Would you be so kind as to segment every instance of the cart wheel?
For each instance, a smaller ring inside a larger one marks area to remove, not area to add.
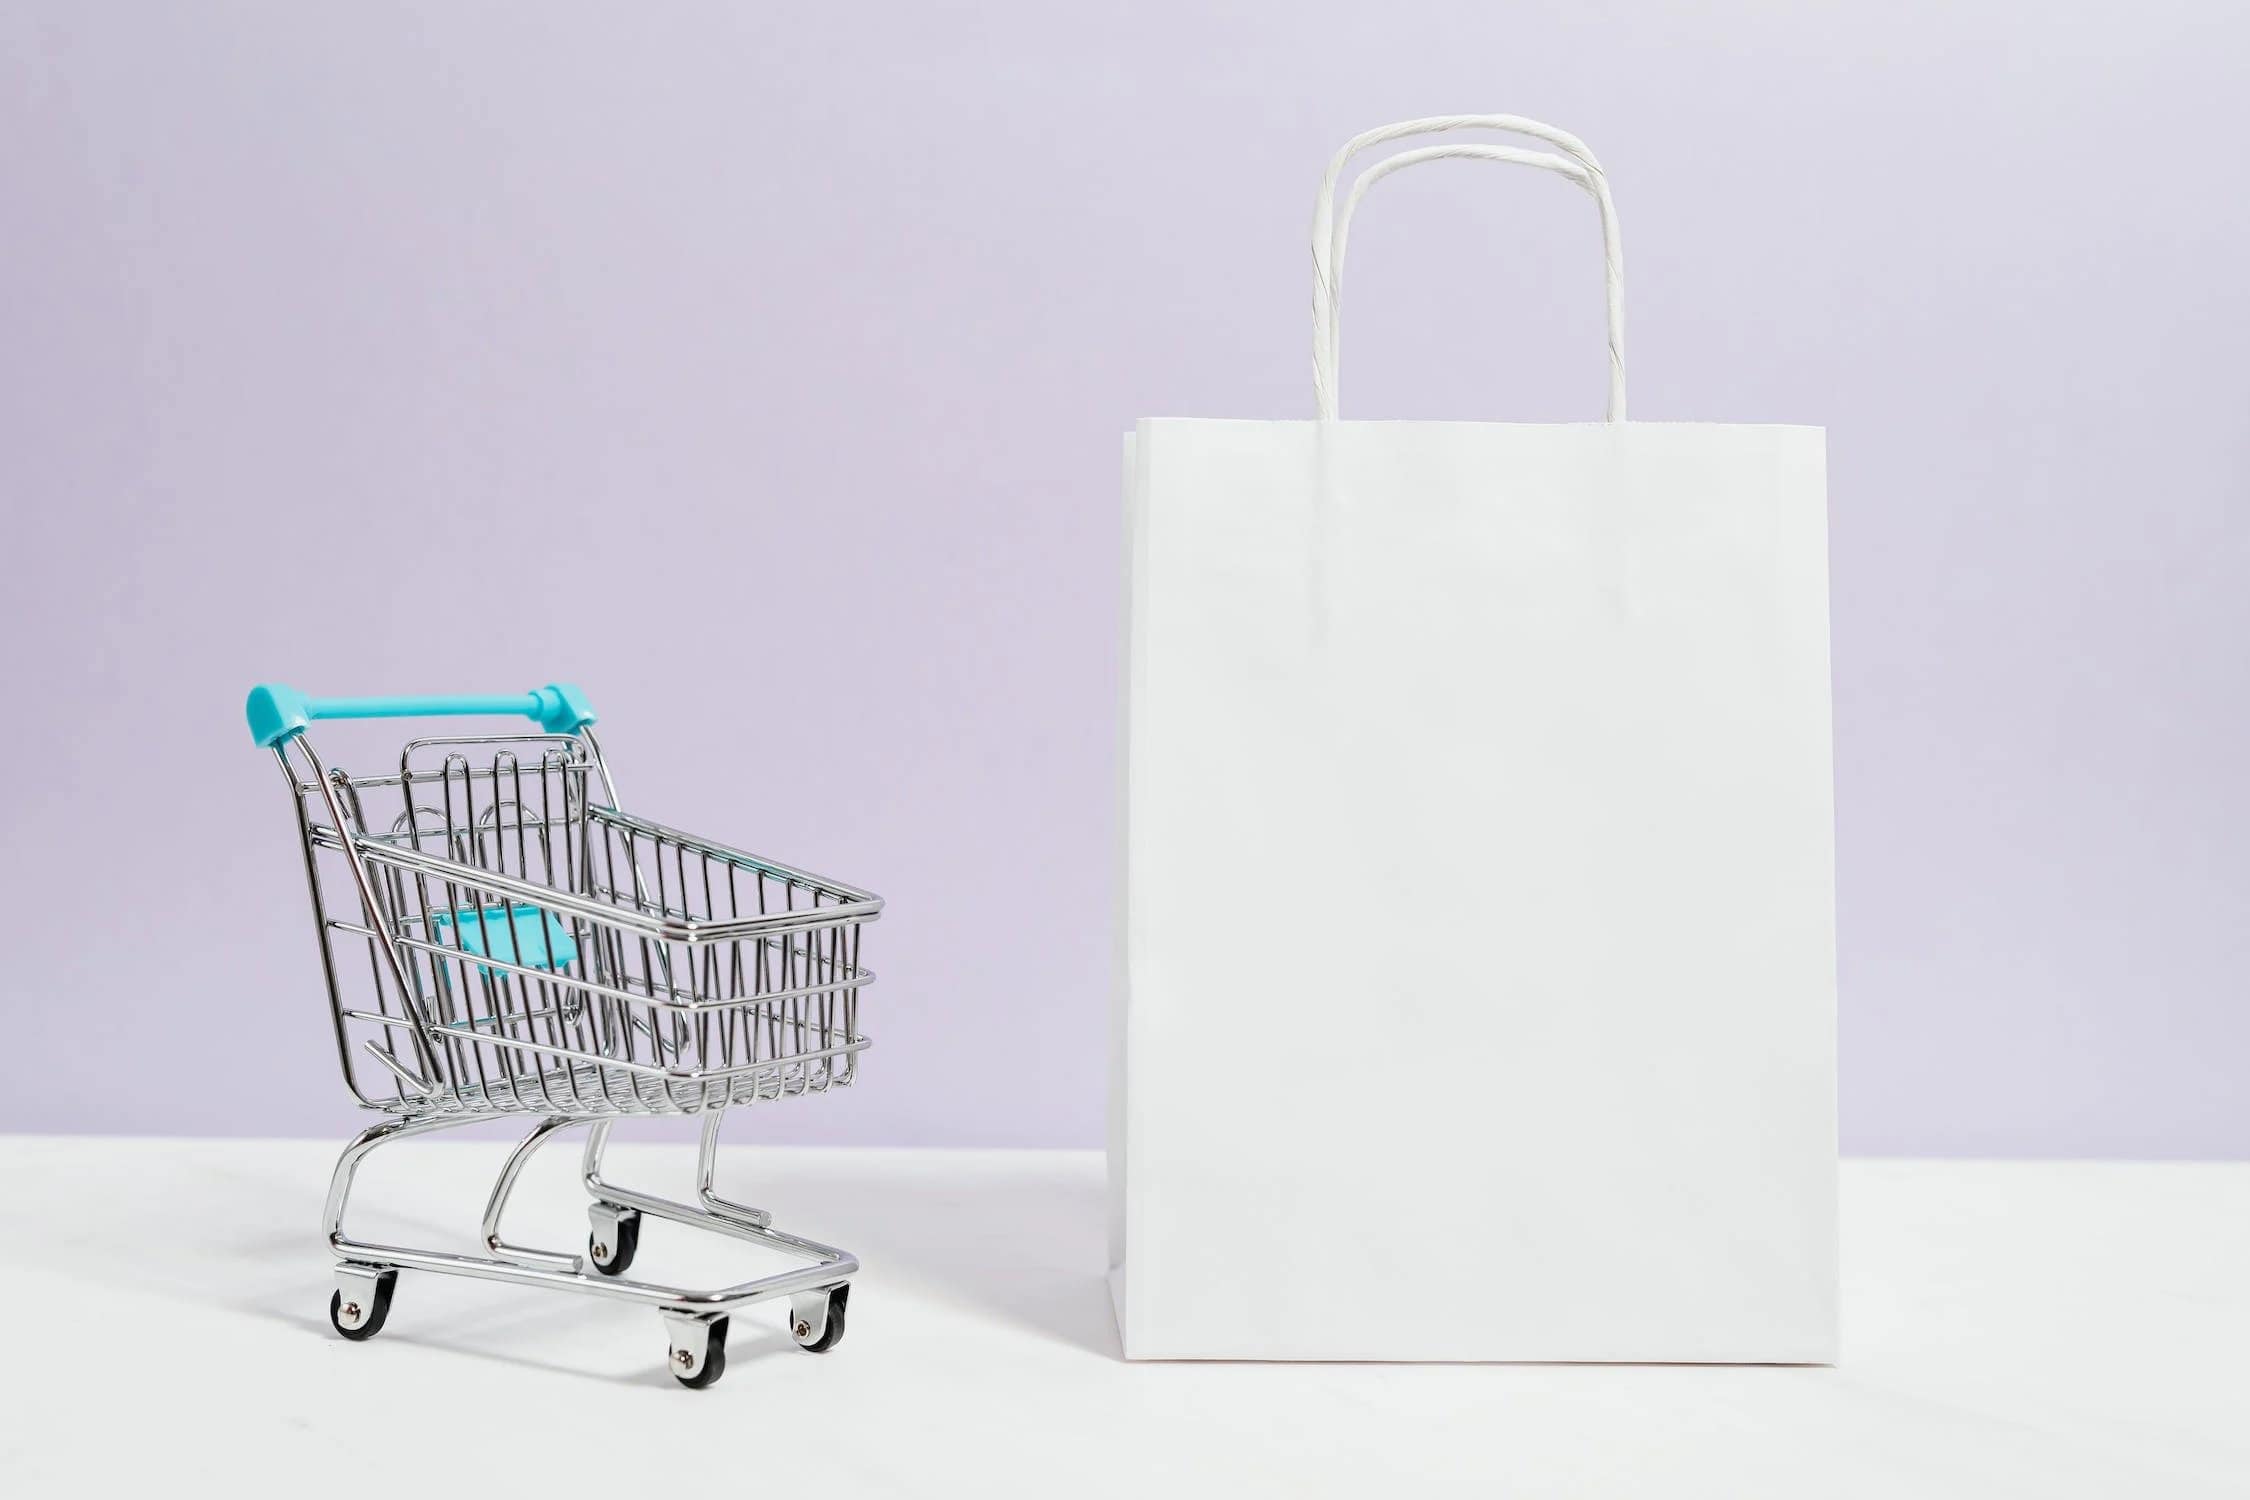
[[[609,1210],[605,1206],[596,1210],[595,1225],[588,1239],[589,1260],[597,1272],[606,1276],[620,1276],[631,1266],[637,1252],[641,1216],[638,1210],[626,1209]]]
[[[793,1319],[791,1330],[792,1336],[805,1351],[812,1353],[825,1353],[842,1341],[845,1330],[845,1313],[850,1286],[846,1283],[829,1290],[824,1329],[817,1337],[812,1337],[809,1322]]]
[[[704,1343],[700,1355],[692,1346],[684,1347],[676,1335],[670,1353],[670,1368],[675,1378],[686,1388],[701,1389],[715,1384],[724,1373],[726,1366],[726,1339],[730,1320],[723,1315],[710,1319],[705,1325]]]
[[[384,1270],[369,1283],[371,1289],[348,1302],[342,1289],[332,1292],[329,1314],[331,1323],[336,1332],[348,1340],[363,1341],[371,1338],[384,1327],[397,1278],[395,1270]],[[364,1304],[357,1298],[362,1295],[366,1298]]]

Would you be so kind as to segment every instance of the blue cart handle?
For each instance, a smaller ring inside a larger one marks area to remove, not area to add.
[[[261,684],[250,691],[245,712],[254,742],[271,749],[305,730],[313,720],[492,715],[529,717],[548,733],[569,734],[597,721],[583,693],[575,687],[558,683],[517,695],[392,696],[357,698],[312,698],[280,684]]]

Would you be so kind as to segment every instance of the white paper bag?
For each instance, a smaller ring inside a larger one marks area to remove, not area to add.
[[[1823,432],[1813,428],[1625,422],[1621,256],[1602,169],[1572,136],[1514,117],[1447,117],[1369,131],[1340,152],[1323,183],[1314,235],[1317,422],[1143,420],[1126,448],[1129,553],[1123,891],[1111,1138],[1112,1286],[1128,1358],[1831,1362],[1836,1324],[1833,877]],[[1574,425],[1337,421],[1335,291],[1352,207],[1381,174],[1441,156],[1556,171],[1595,197],[1604,227],[1613,368],[1608,422]],[[1334,216],[1333,183],[1353,153],[1388,139],[1466,125],[1529,133],[1563,154],[1464,144],[1409,151],[1372,168]]]

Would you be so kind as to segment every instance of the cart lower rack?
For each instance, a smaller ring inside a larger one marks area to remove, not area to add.
[[[346,1339],[369,1339],[384,1326],[400,1269],[477,1277],[635,1301],[659,1309],[670,1332],[669,1368],[684,1386],[707,1387],[723,1374],[729,1314],[754,1301],[787,1297],[792,1338],[817,1353],[841,1340],[854,1256],[773,1228],[770,1213],[722,1198],[714,1189],[720,1125],[728,1108],[848,1086],[867,1041],[858,1028],[861,932],[883,903],[861,890],[625,814],[590,727],[595,717],[573,687],[494,697],[316,699],[270,684],[251,691],[247,712],[253,739],[274,752],[292,792],[341,1072],[359,1104],[387,1115],[344,1148],[328,1193],[324,1228],[339,1262],[329,1318]],[[345,1213],[358,1165],[382,1144],[498,1116],[534,1121],[504,1162],[481,1217],[482,1255],[362,1242],[345,1233]],[[591,1225],[585,1254],[515,1245],[501,1234],[502,1217],[524,1166],[557,1132],[586,1126],[583,1171]],[[643,1216],[663,1218],[786,1252],[799,1268],[713,1289],[630,1280]],[[519,714],[538,722],[540,733],[413,739],[393,772],[361,777],[322,765],[305,731],[317,719]],[[603,1176],[603,1150],[620,1116],[701,1115],[696,1202],[629,1189]]]

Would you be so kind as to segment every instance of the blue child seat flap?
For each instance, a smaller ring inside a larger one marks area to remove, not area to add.
[[[524,967],[553,971],[564,969],[578,958],[578,950],[562,921],[551,913],[531,905],[493,906],[437,913],[431,917],[432,940],[467,952]],[[478,965],[480,974],[495,978],[500,972],[486,965]]]

